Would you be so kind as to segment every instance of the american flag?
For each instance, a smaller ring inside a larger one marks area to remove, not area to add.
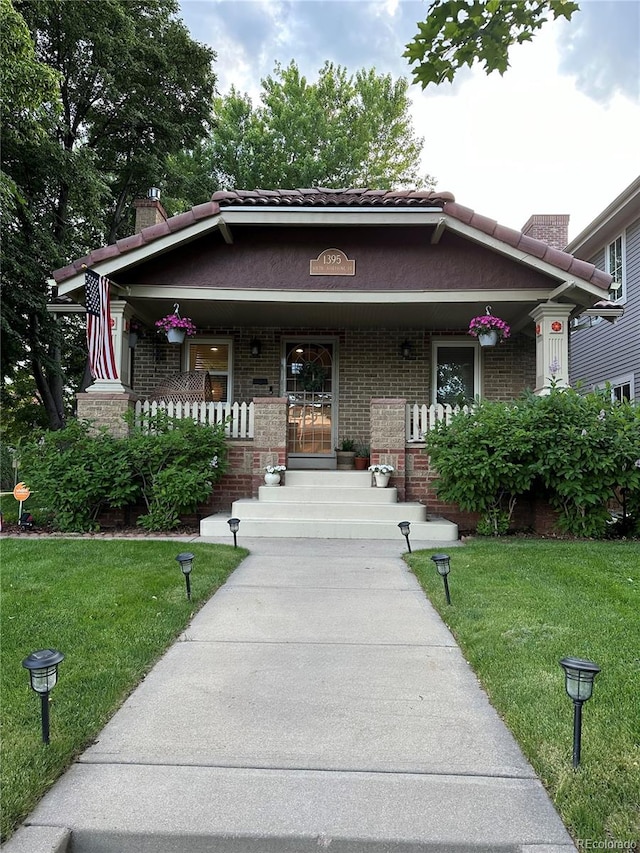
[[[85,276],[87,331],[87,339],[90,369],[94,379],[119,379],[118,375],[111,333],[112,325],[110,312],[109,291],[109,281],[105,276],[100,276],[92,270],[87,270]]]

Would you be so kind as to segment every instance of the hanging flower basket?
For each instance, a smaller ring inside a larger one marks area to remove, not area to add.
[[[193,336],[196,332],[196,326],[189,317],[182,318],[179,313],[179,305],[175,304],[173,313],[167,315],[160,320],[156,321],[155,325],[159,331],[165,333],[169,342],[176,344],[183,344],[186,335]]]
[[[500,318],[493,316],[487,307],[487,313],[473,318],[470,322],[468,332],[471,335],[477,338],[481,346],[493,346],[509,338],[511,330],[508,324]]]

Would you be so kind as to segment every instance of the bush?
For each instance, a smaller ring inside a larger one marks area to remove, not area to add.
[[[198,504],[206,499],[226,468],[226,445],[223,426],[211,428],[188,420],[172,419],[160,413],[132,430],[129,438],[115,438],[104,429],[96,432],[88,422],[71,421],[64,430],[42,433],[38,440],[24,444],[20,451],[23,475],[55,528],[64,531],[83,532],[97,529],[99,515],[107,508],[120,508],[144,501],[148,512],[137,521],[147,530],[168,531],[178,525],[180,513],[193,511]]]
[[[554,388],[545,396],[527,395],[513,404],[480,402],[471,412],[456,415],[449,425],[442,423],[427,437],[427,450],[439,476],[436,486],[439,497],[464,509],[484,514],[478,532],[500,534],[511,519],[517,499],[525,493],[543,493],[552,506],[560,511],[559,524],[563,530],[576,536],[603,537],[611,519],[610,504],[616,501],[622,506],[623,520],[620,530],[638,529],[640,510],[640,408],[628,402],[612,402],[607,391],[581,395],[571,389]]]
[[[92,531],[98,528],[97,517],[107,506],[120,507],[135,500],[138,490],[132,479],[123,441],[114,438],[105,430],[95,433],[87,422],[72,421],[63,430],[43,432],[37,440],[22,444],[20,449],[21,476],[37,496],[39,503],[55,528],[68,532]]]
[[[125,439],[132,476],[139,485],[148,512],[137,520],[147,530],[168,530],[178,526],[180,513],[192,511],[211,494],[215,482],[219,481],[227,466],[227,449],[223,423],[212,427],[201,425],[189,419],[172,419],[162,412],[148,418],[141,426],[134,427],[129,438]]]

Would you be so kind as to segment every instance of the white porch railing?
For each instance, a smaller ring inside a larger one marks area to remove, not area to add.
[[[471,410],[468,406],[464,407],[438,404],[426,405],[428,404],[406,404],[406,442],[423,442],[427,433],[435,427],[437,423],[443,421],[449,423],[454,415],[462,411],[467,412]]]
[[[241,403],[205,402],[187,403],[160,401],[137,401],[135,405],[135,422],[138,427],[147,417],[161,411],[165,412],[169,417],[182,418],[191,418],[197,422],[213,426],[224,422],[226,436],[230,438],[252,439],[254,435],[254,403]]]

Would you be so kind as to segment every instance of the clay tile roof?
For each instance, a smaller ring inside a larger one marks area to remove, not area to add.
[[[589,264],[513,229],[508,228],[457,203],[451,192],[428,190],[391,190],[360,188],[339,188],[312,187],[293,189],[218,190],[212,195],[210,201],[196,206],[161,223],[145,228],[141,232],[119,240],[114,244],[100,248],[64,267],[53,272],[54,279],[60,283],[81,272],[84,264],[90,266],[103,260],[123,255],[166,236],[180,231],[202,220],[215,216],[226,207],[244,206],[248,207],[347,208],[419,208],[430,210],[441,208],[448,216],[511,246],[545,261],[570,274],[588,281],[606,290],[611,282],[611,276]]]
[[[250,206],[264,204],[278,206],[285,206],[293,204],[316,207],[336,207],[351,206],[376,207],[380,206],[411,207],[418,206],[428,208],[441,207],[446,203],[455,201],[452,193],[423,190],[374,190],[363,188],[337,188],[313,187],[293,190],[270,191],[266,190],[252,190],[220,191],[212,194],[212,201],[218,203],[220,207],[233,206]]]

